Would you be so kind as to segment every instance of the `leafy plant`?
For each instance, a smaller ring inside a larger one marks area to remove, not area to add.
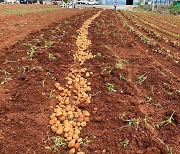
[[[108,90],[112,92],[116,92],[118,90],[116,90],[114,85],[110,83],[107,83],[108,89]]]
[[[50,48],[53,44],[53,42],[49,41],[45,41],[45,43],[44,47],[46,48]]]
[[[117,60],[115,66],[117,68],[118,68],[122,69],[123,65],[123,63],[119,60]]]
[[[8,76],[11,74],[5,70],[0,71],[3,72],[5,77],[4,78],[0,83],[0,86],[13,79],[11,78],[13,77]]]
[[[138,83],[141,84],[147,79],[147,76],[144,74],[140,76],[138,76]]]
[[[128,146],[129,144],[129,140],[125,140],[122,142],[121,143],[124,148]]]
[[[52,98],[54,95],[52,89],[51,91],[50,89],[49,98]]]
[[[34,55],[36,52],[37,47],[35,46],[31,46],[30,50],[31,48],[31,50],[32,51],[28,52],[27,53],[29,60],[32,60],[34,56]]]
[[[107,72],[107,73],[111,73],[112,69],[113,69],[112,66],[107,66],[103,68],[102,69],[102,73]]]
[[[152,97],[148,96],[147,95],[146,99],[148,103],[152,101],[153,101]]]
[[[170,147],[166,145],[167,146],[167,150],[168,154],[173,154],[172,147]]]
[[[66,143],[64,138],[57,136],[53,138],[54,145],[52,147],[51,145],[51,150],[55,151],[56,152],[57,152],[59,147],[65,148],[66,147]]]
[[[49,53],[48,56],[49,59],[56,60],[57,59],[53,54]]]
[[[127,80],[125,76],[123,74],[119,74],[119,79],[122,80]]]
[[[145,126],[149,126],[149,123],[147,122],[147,118],[144,118],[144,122]]]
[[[167,125],[172,123],[174,119],[173,120],[173,116],[175,112],[175,110],[168,119],[167,117],[167,119],[156,124],[156,127],[159,128],[164,125]]]
[[[125,120],[127,121],[129,125],[134,125],[138,126],[140,122],[140,121],[141,120],[137,119],[133,118],[135,119]]]

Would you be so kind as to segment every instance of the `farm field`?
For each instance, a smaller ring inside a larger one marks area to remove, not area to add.
[[[71,16],[82,12],[88,9],[81,10],[77,9],[78,10],[72,10],[64,9],[54,5],[40,5],[36,4],[32,5],[20,5],[16,4],[14,5],[0,5],[0,52],[3,48],[7,47],[13,43],[14,43],[23,38],[28,34],[42,29],[43,28],[47,25],[52,24],[59,21]]]
[[[63,10],[59,10],[59,16],[53,16],[58,10],[53,10],[42,16],[42,20],[37,22],[40,26],[35,25],[23,38],[15,40],[13,45],[7,44],[7,40],[1,41],[2,45],[6,43],[7,48],[2,48],[0,54],[0,117],[0,152],[4,154],[23,153],[35,153],[39,154],[46,153],[54,153],[101,154],[103,153],[112,154],[177,154],[180,150],[180,107],[179,103],[180,99],[180,73],[179,54],[180,48],[179,35],[179,17],[169,16],[164,16],[160,22],[162,24],[157,23],[159,16],[154,14],[154,18],[148,20],[149,14],[145,13],[141,16],[136,12],[105,10],[98,9],[80,10],[73,9],[64,14]],[[38,19],[32,18],[32,24]],[[165,24],[168,20],[176,23],[171,23]],[[173,26],[173,30],[169,28],[169,24]],[[11,34],[11,30],[3,35]],[[24,33],[22,27],[19,33]],[[12,33],[12,37],[17,35]]]

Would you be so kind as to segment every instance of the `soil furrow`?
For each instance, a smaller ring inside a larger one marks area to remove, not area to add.
[[[158,66],[162,67],[163,71],[170,75],[179,82],[179,76],[177,72],[178,72],[179,68],[178,63],[175,63],[164,59],[164,56],[158,53],[154,52],[154,51],[158,50],[156,51],[161,50],[159,51],[163,50],[158,48],[160,47],[155,47],[153,44],[153,47],[151,44],[146,46],[148,46],[148,47],[144,50],[148,52],[149,52],[149,51],[153,53],[148,53],[152,56],[153,56],[155,63],[159,65]],[[131,24],[123,15],[123,14],[120,15],[123,17],[122,22],[126,21],[128,24],[128,26],[131,25],[130,27],[134,27],[133,28],[137,34],[140,33],[139,30],[132,25]],[[136,37],[140,39],[138,35],[135,34],[133,34],[137,36]],[[143,48],[144,48],[146,45],[145,43],[144,46],[142,44]],[[141,35],[143,35],[142,32]],[[147,36],[146,38],[148,38]]]

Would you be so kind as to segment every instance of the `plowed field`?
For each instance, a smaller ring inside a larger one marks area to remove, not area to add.
[[[81,10],[83,13],[77,10],[71,10],[78,14],[58,19],[53,23],[49,22],[47,26],[38,31],[38,29],[16,43],[1,51],[0,66],[0,153],[5,154],[57,153],[100,154],[104,153],[111,154],[178,154],[180,150],[180,74],[179,53],[180,49],[179,38],[179,32],[174,25],[174,30],[169,31],[169,26],[164,25],[163,31],[161,25],[152,24],[158,21],[153,19],[151,24],[145,17],[149,15],[145,13],[141,19],[137,13],[108,10],[102,10],[95,9],[91,10]],[[171,18],[175,21],[175,16]],[[169,15],[167,18],[171,20]]]

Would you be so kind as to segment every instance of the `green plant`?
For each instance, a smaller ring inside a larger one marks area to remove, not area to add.
[[[102,69],[102,73],[107,72],[107,73],[111,73],[112,69],[113,69],[112,66],[107,66],[103,68]]]
[[[57,59],[53,54],[49,53],[48,56],[48,58],[53,60],[57,60]]]
[[[52,89],[51,91],[50,89],[49,98],[55,97],[54,96]]]
[[[122,80],[127,80],[125,76],[123,74],[119,74],[119,79]]]
[[[45,41],[45,43],[44,47],[46,48],[50,48],[53,44],[53,42],[49,41]]]
[[[1,70],[1,72],[3,72],[5,77],[4,78],[0,83],[0,86],[13,79],[11,78],[13,77],[8,76],[11,74],[5,70]]]
[[[117,90],[116,90],[114,85],[110,83],[107,83],[107,87],[109,91],[113,92],[117,92]]]
[[[149,123],[147,122],[147,118],[144,118],[144,122],[145,126],[149,126]]]
[[[153,101],[152,97],[148,96],[147,95],[146,99],[148,103]]]
[[[54,30],[50,30],[51,33],[54,34],[57,32]]]
[[[87,135],[83,140],[81,144],[85,145],[86,147],[91,141]]]
[[[129,144],[129,140],[125,140],[122,142],[121,143],[124,148],[128,146]]]
[[[143,75],[138,76],[138,83],[141,84],[147,79],[147,77],[144,73]]]
[[[30,50],[32,51],[28,52],[27,53],[29,60],[32,60],[34,56],[34,55],[36,52],[37,47],[36,46],[32,46],[32,44]]]
[[[45,83],[46,79],[45,79],[41,81],[43,88],[45,87]]]
[[[6,58],[5,62],[2,63],[5,65],[11,63],[18,62],[16,61],[11,61],[7,59]],[[19,59],[18,60],[19,62]]]
[[[159,128],[164,125],[164,126],[172,123],[174,119],[173,120],[173,116],[175,112],[174,110],[170,117],[165,120],[160,122],[156,124],[156,127]]]
[[[162,105],[160,103],[156,103],[155,106],[157,107],[161,107]]]
[[[127,121],[129,125],[134,125],[138,126],[140,122],[140,119],[138,119],[132,118],[134,119],[125,120]]]
[[[95,56],[98,57],[96,56],[101,56],[101,53],[98,52]]]
[[[166,147],[167,145],[167,150],[168,154],[173,154],[172,147],[169,147],[167,144]]]
[[[53,138],[53,142],[54,144],[55,145],[51,146],[51,150],[55,151],[56,152],[57,152],[59,147],[65,148],[66,147],[66,143],[64,138],[57,136]]]
[[[13,79],[10,77],[5,77],[3,81],[0,82],[0,86]]]
[[[115,67],[118,68],[122,69],[123,64],[121,60],[117,59],[116,58],[116,62]]]

